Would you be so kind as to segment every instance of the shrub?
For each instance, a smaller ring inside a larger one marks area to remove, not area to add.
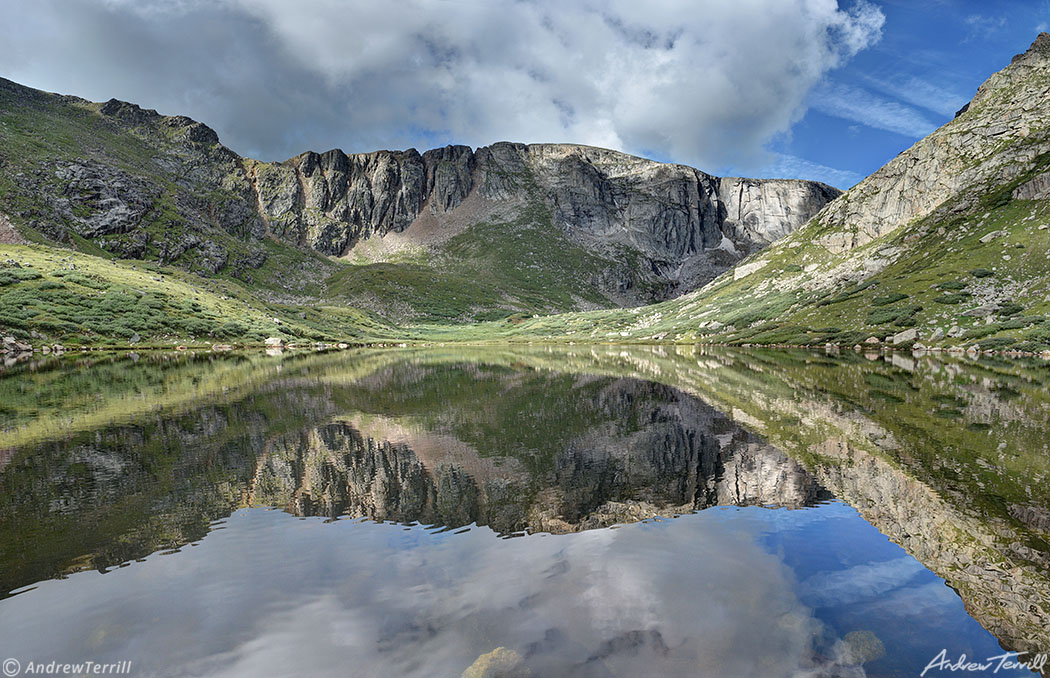
[[[994,272],[988,269],[984,268],[977,268],[970,271],[970,274],[978,278],[984,278],[993,276]]]
[[[1000,324],[1001,328],[1005,330],[1012,329],[1019,329],[1027,327],[1032,324],[1027,318],[1022,317],[1020,318],[1012,318]]]
[[[1013,346],[1012,348],[1019,351],[1034,352],[1040,352],[1046,350],[1050,350],[1050,343],[1045,343],[1037,341],[1021,341]]]
[[[942,290],[960,290],[965,288],[966,284],[959,281],[944,281],[936,286]]]
[[[1000,306],[998,313],[1001,316],[1010,316],[1018,314],[1023,310],[1023,306],[1010,302]]]
[[[1003,328],[998,324],[992,324],[990,325],[979,326],[968,330],[961,336],[965,339],[979,339],[1000,331]]]
[[[1013,344],[1017,342],[1017,339],[1006,337],[989,338],[977,343],[981,350],[996,350]]]
[[[907,298],[909,295],[901,293],[892,293],[887,295],[874,298],[871,303],[874,306],[885,306]]]
[[[920,305],[914,304],[892,308],[880,308],[870,311],[868,317],[868,324],[873,325],[878,325],[893,324],[902,327],[907,327],[914,326],[916,323],[914,316],[924,308]]]
[[[244,325],[236,321],[227,321],[217,328],[216,335],[223,338],[235,338],[245,335],[248,330]]]

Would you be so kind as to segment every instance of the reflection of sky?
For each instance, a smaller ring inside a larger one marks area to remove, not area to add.
[[[137,675],[292,676],[305,675],[458,676],[479,656],[503,646],[523,656],[534,675],[629,676],[744,676],[863,675],[860,668],[838,664],[840,638],[852,630],[870,630],[885,643],[889,656],[866,667],[917,674],[942,647],[980,657],[999,654],[997,642],[964,613],[961,601],[934,576],[842,504],[829,504],[806,510],[718,509],[670,520],[567,535],[497,539],[487,528],[435,535],[421,527],[342,521],[298,520],[276,511],[240,510],[199,544],[101,575],[83,572],[0,602],[0,654],[23,660],[132,660]]]

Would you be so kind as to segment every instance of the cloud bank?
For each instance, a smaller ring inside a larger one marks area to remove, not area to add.
[[[558,3],[533,0],[491,0],[480,2],[302,0],[13,0],[0,6],[0,75],[34,86],[96,99],[123,98],[170,114],[187,114],[216,128],[224,142],[242,154],[280,160],[307,149],[359,151],[462,143],[477,146],[500,140],[588,143],[708,168],[765,164],[773,158],[764,148],[774,136],[787,132],[804,113],[807,94],[831,71],[880,39],[884,15],[864,0],[841,9],[835,0],[701,0],[687,5],[671,0]]]

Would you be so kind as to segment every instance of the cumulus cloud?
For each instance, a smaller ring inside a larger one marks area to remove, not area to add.
[[[835,0],[700,0],[687,6],[673,0],[558,3],[533,0],[462,2],[307,0],[13,0],[0,7],[0,74],[36,86],[97,99],[124,98],[169,113],[186,113],[215,127],[225,142],[241,153],[271,159],[337,146],[353,151],[460,143],[476,146],[506,139],[530,142],[565,141],[594,144],[711,168],[760,163],[769,139],[788,130],[803,115],[808,93],[827,73],[880,39],[884,15],[864,0],[841,9]]]

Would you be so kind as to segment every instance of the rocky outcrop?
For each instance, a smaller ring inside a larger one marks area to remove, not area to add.
[[[722,178],[719,185],[719,192],[726,206],[726,216],[724,229],[729,237],[737,241],[748,241],[754,243],[770,243],[791,233],[823,207],[842,193],[838,190],[817,182],[793,180],[760,180],[740,178]]]
[[[824,208],[814,220],[814,228],[824,232],[819,241],[832,253],[848,252],[917,219],[928,216],[948,200],[953,213],[971,208],[987,189],[1015,180],[1035,166],[1039,157],[1050,150],[1047,125],[1047,95],[1050,91],[1050,35],[1043,32],[1026,52],[1014,58],[1013,63],[984,82],[971,102],[951,121],[917,143]],[[1018,189],[1014,197],[1028,200],[1046,195],[1046,178],[1036,178]]]

